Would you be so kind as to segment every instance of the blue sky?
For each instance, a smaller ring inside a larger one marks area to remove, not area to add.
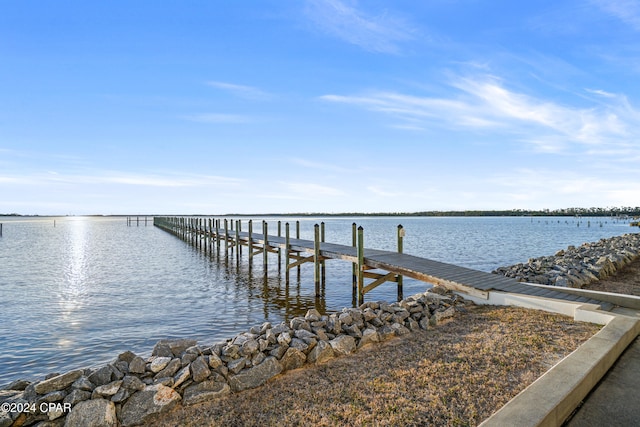
[[[509,1],[441,0],[424,1],[274,0],[242,2],[220,1],[0,1],[0,212],[30,214],[122,214],[135,213],[200,214],[295,212],[396,212],[400,211],[640,206],[640,3],[630,0]]]

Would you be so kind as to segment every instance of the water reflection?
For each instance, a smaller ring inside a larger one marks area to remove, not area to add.
[[[224,272],[224,278],[233,278],[238,294],[245,294],[249,301],[260,302],[265,321],[276,313],[287,321],[296,316],[304,316],[311,307],[324,314],[327,310],[326,295],[326,280],[322,281],[320,297],[316,297],[314,290],[312,296],[304,293],[310,291],[302,286],[304,276],[293,273],[290,282],[285,281],[281,268],[277,264],[277,260],[270,260],[266,271],[261,264],[258,268],[236,253],[225,256],[215,251],[204,255],[214,266]],[[277,259],[274,255],[272,258]]]
[[[68,251],[64,255],[64,271],[63,280],[59,283],[58,290],[59,319],[54,321],[58,327],[57,332],[62,336],[58,338],[57,343],[59,347],[70,347],[74,345],[73,335],[70,330],[80,330],[83,324],[82,313],[84,307],[87,303],[88,267],[90,237],[88,230],[88,218],[72,218],[63,225],[69,228],[66,247]]]

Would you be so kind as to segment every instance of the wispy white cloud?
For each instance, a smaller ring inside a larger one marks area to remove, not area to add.
[[[449,84],[458,91],[448,98],[410,95],[396,92],[373,92],[357,95],[324,95],[321,99],[330,102],[347,104],[389,115],[398,123],[391,123],[396,127],[404,126],[410,129],[444,127],[456,131],[490,130],[516,135],[519,140],[528,142],[542,152],[561,152],[568,146],[578,144],[592,147],[609,148],[613,146],[626,146],[628,141],[640,139],[640,110],[634,108],[624,96],[611,94],[604,91],[591,91],[605,100],[586,107],[565,105],[553,101],[511,90],[498,78],[488,75],[454,77]]]
[[[182,116],[184,119],[195,122],[203,123],[236,124],[247,123],[253,120],[249,117],[244,115],[233,114],[219,113],[204,113],[202,114],[197,114]]]
[[[256,87],[244,85],[235,84],[226,82],[216,81],[209,81],[205,83],[209,86],[229,92],[235,96],[243,98],[255,100],[262,100],[267,99],[271,97],[271,95],[264,91]]]
[[[372,52],[396,54],[400,52],[400,44],[414,38],[412,26],[407,20],[393,15],[386,11],[378,15],[370,15],[357,8],[357,3],[338,0],[307,0],[306,15],[321,31]]]
[[[640,3],[636,0],[592,0],[593,3],[609,14],[619,19],[636,30],[640,30]]]

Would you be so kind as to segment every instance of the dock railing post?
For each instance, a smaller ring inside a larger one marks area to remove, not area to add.
[[[228,227],[228,221],[225,217],[224,222],[224,231],[225,243],[224,247],[225,251],[225,258],[229,257],[228,256],[228,242],[229,238]]]
[[[241,254],[241,248],[242,246],[240,242],[240,238],[239,234],[241,226],[241,221],[239,218],[236,223],[235,231],[236,259],[236,264],[239,265]]]
[[[296,222],[296,239],[300,239],[300,222],[298,219]],[[300,278],[301,268],[299,264],[297,267],[297,269],[298,281]]]
[[[249,262],[249,267],[251,267],[253,258],[253,254],[252,233],[253,229],[252,224],[252,220],[249,220],[248,223],[248,243],[247,241],[248,246]]]
[[[320,236],[319,225],[315,223],[314,228],[314,281],[316,294],[316,298],[320,296]]]
[[[357,282],[358,304],[359,305],[363,304],[364,300],[363,287],[364,289],[364,244],[363,227],[359,226],[357,230],[358,237],[357,235],[358,242],[357,246],[358,262],[358,275]]]
[[[277,248],[278,254],[278,270],[280,273],[281,269],[281,264],[282,260],[281,253],[282,253],[280,245],[278,245],[278,250]],[[278,220],[277,225],[277,236],[280,237],[281,237],[281,222],[282,221]]]
[[[216,247],[217,255],[219,258],[220,246],[220,219],[216,219],[215,221],[214,219],[216,231]]]
[[[267,222],[263,219],[263,241],[264,239],[263,248],[263,266],[265,273],[267,272],[268,264],[268,237],[267,239],[268,233],[268,226]]]
[[[403,254],[403,239],[405,235],[405,231],[402,225],[400,223],[397,228],[397,239],[398,253]],[[397,287],[398,299],[399,301],[403,299],[403,276],[398,274],[397,279]]]
[[[289,270],[290,248],[290,235],[289,222],[285,223],[285,281],[288,285],[289,281]]]
[[[320,228],[320,243],[324,243],[325,241],[325,223],[321,221]],[[325,282],[325,272],[326,274],[325,265],[325,261],[323,258],[321,261],[321,277],[322,283],[324,286]]]
[[[353,262],[355,263],[352,263],[352,284],[354,298],[357,293],[357,263]],[[357,227],[356,222],[352,223],[352,246],[357,249]]]

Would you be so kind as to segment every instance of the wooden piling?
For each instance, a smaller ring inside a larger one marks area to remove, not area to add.
[[[280,273],[281,269],[281,264],[282,260],[281,257],[282,253],[281,248],[279,245],[277,250],[278,252],[278,270]],[[281,237],[281,223],[280,219],[277,223],[277,236],[280,237]]]
[[[355,296],[357,293],[357,263],[352,263],[352,285],[353,295]],[[354,223],[352,223],[352,246],[357,249],[357,225],[354,221]]]
[[[296,222],[296,239],[300,239],[300,222],[298,219]],[[301,272],[300,268],[301,268],[299,264],[297,267],[297,271],[298,279],[300,279],[300,272]]]
[[[401,254],[403,253],[403,239],[405,235],[405,231],[402,225],[400,223],[397,228],[397,243],[398,253]],[[398,300],[403,300],[403,275],[397,275],[397,288]]]
[[[289,271],[290,249],[290,233],[289,224],[288,221],[285,225],[285,280],[288,285],[289,282]]]
[[[247,242],[248,247],[249,261],[249,266],[251,267],[253,259],[253,252],[252,233],[253,231],[252,220],[249,220],[248,223],[248,244]]]
[[[357,272],[358,276],[357,279],[357,283],[358,305],[363,304],[364,300],[364,295],[363,291],[364,283],[364,271],[365,267],[364,260],[364,244],[363,227],[359,226],[357,230],[357,249],[358,263]]]
[[[225,251],[225,258],[228,258],[229,238],[228,221],[225,217],[224,222],[224,233],[225,243],[224,247]]]
[[[325,261],[323,257],[320,262],[321,262],[321,279],[323,286],[325,283],[325,275],[326,271],[325,268]],[[325,223],[321,221],[320,228],[320,244],[325,242]]]
[[[4,224],[0,223],[0,237],[2,237],[3,225]]]
[[[236,230],[237,230],[236,237],[236,241],[239,243],[239,234],[242,230],[242,224],[241,219],[238,219]],[[239,244],[237,249],[238,256],[239,258],[242,254],[242,244]]]
[[[268,237],[267,239],[268,233],[268,227],[267,223],[264,219],[263,222],[263,234],[264,240],[262,252],[263,252],[263,267],[266,274],[268,267]]]
[[[321,263],[320,256],[320,236],[319,225],[315,223],[314,228],[314,282],[316,294],[316,298],[320,296],[320,261]]]

